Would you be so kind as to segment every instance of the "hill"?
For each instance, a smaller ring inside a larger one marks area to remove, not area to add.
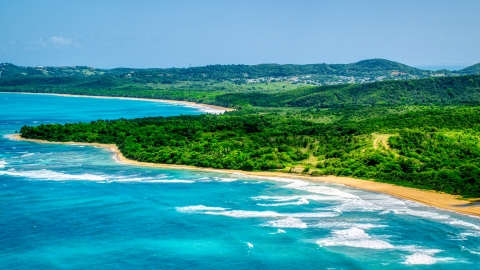
[[[72,77],[85,78],[111,76],[139,83],[163,83],[170,84],[183,81],[198,82],[212,82],[231,81],[238,84],[247,83],[253,84],[257,83],[281,81],[295,83],[301,83],[319,85],[326,85],[346,83],[360,83],[386,80],[391,79],[405,79],[424,78],[434,76],[441,73],[414,68],[400,63],[382,59],[371,59],[349,64],[317,64],[299,65],[287,64],[283,65],[275,64],[245,65],[212,65],[200,67],[180,68],[170,68],[162,69],[158,68],[140,69],[125,68],[105,69],[99,69],[81,66],[63,67],[21,67],[6,63],[0,64],[0,71],[2,71],[2,78],[16,78],[36,76],[59,77]],[[446,75],[454,75],[448,71]]]
[[[248,105],[268,107],[313,107],[324,108],[352,106],[405,105],[433,105],[477,104],[480,100],[480,75],[467,75],[469,76],[442,77],[414,80],[404,80],[377,82],[364,84],[354,84],[313,87],[305,87],[280,93],[267,94],[263,93],[232,93],[216,96],[217,105],[228,106],[239,106]]]
[[[477,63],[477,64],[467,67],[458,71],[461,74],[480,74],[480,63]]]

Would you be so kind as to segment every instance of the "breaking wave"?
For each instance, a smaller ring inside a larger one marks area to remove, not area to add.
[[[0,171],[0,175],[6,175],[10,176],[23,177],[33,179],[41,179],[58,181],[71,180],[80,180],[99,181],[103,181],[107,180],[105,177],[97,175],[89,174],[83,174],[75,175],[58,172],[53,171],[44,169],[40,170],[22,171],[17,171],[12,169],[5,171]]]
[[[355,227],[350,229],[340,230],[336,230],[332,231],[332,236],[327,238],[321,239],[316,242],[318,244],[325,247],[332,246],[345,246],[358,248],[377,249],[392,249],[395,247],[388,242],[381,240],[377,239],[373,239],[363,230]]]

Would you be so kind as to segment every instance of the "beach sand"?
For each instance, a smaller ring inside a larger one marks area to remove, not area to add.
[[[299,179],[332,183],[339,184],[355,188],[392,195],[401,198],[417,202],[442,209],[469,215],[480,216],[480,204],[474,204],[479,200],[471,200],[461,199],[461,196],[432,191],[393,185],[393,184],[344,177],[326,176],[315,177],[290,173],[270,172],[252,172],[246,171],[205,168],[181,165],[159,164],[135,161],[125,158],[116,145],[112,144],[87,143],[71,142],[51,142],[43,140],[27,139],[22,138],[19,134],[7,136],[14,140],[21,140],[38,143],[61,144],[70,144],[91,146],[95,146],[109,149],[110,151],[114,152],[114,159],[121,163],[130,165],[152,167],[169,168],[191,170],[197,170],[215,172],[245,174],[243,175],[269,177],[277,177]]]
[[[19,94],[28,94],[39,95],[37,94],[46,95],[62,96],[71,97],[97,98],[110,99],[119,99],[134,100],[138,100],[154,102],[168,103],[177,104],[181,104],[190,107],[198,108],[200,109],[204,108],[206,112],[215,113],[222,113],[226,111],[234,111],[235,109],[218,106],[214,105],[204,104],[193,102],[186,101],[170,100],[158,99],[140,98],[126,97],[104,96],[93,96],[87,95],[65,94],[41,93],[17,92],[2,92],[0,93]],[[213,109],[211,111],[207,109]]]

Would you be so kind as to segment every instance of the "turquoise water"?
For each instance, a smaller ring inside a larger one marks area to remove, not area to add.
[[[0,269],[257,269],[480,269],[480,219],[444,211],[389,196],[331,184],[313,183],[292,179],[248,177],[244,175],[128,166],[115,162],[110,151],[100,148],[71,145],[41,144],[10,140],[4,136],[13,133],[24,125],[31,125],[164,115],[194,114],[205,113],[196,108],[145,101],[13,94],[0,94]]]

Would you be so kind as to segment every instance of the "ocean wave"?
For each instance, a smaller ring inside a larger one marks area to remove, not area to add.
[[[28,153],[21,155],[20,158],[28,157],[34,155],[34,153]]]
[[[292,196],[262,196],[252,197],[253,200],[257,200],[276,202],[274,203],[257,203],[257,205],[262,206],[277,206],[296,205],[300,205],[309,204],[311,200],[312,201],[327,201],[331,200],[331,199],[325,196],[315,195],[296,195]]]
[[[436,212],[426,211],[414,210],[406,208],[407,209],[397,209],[387,210],[380,213],[381,214],[385,214],[391,212],[398,215],[407,215],[414,216],[422,218],[437,220],[445,220],[450,219],[450,215],[441,214]]]
[[[335,188],[319,185],[312,184],[308,182],[299,180],[284,179],[282,182],[287,182],[289,183],[283,187],[286,188],[299,190],[306,191],[312,193],[325,195],[340,198],[358,199],[358,197],[354,195],[347,192],[345,192]],[[277,181],[279,181],[278,178]]]
[[[301,220],[296,218],[290,217],[288,217],[283,219],[271,221],[265,223],[261,225],[267,227],[286,228],[299,228],[301,229],[308,228],[307,224]]]
[[[459,236],[464,238],[467,237],[480,237],[480,232],[478,231],[468,231],[470,232],[466,232],[459,234]]]
[[[447,222],[448,224],[453,225],[460,225],[460,226],[472,228],[476,230],[480,230],[480,226],[478,226],[474,224],[464,221],[457,219],[452,219],[452,220]]]
[[[98,175],[86,173],[84,174],[70,174],[59,172],[54,171],[46,169],[36,170],[20,170],[10,169],[5,171],[0,171],[0,175],[5,175],[17,177],[22,177],[32,179],[50,180],[57,181],[80,180],[87,181],[110,182],[128,183],[129,182],[154,183],[163,183],[167,184],[180,183],[193,183],[196,181],[188,180],[181,180],[177,179],[165,180],[161,179],[167,177],[166,175],[160,175],[157,177],[139,177],[138,175],[126,176],[104,175]]]
[[[472,254],[479,255],[480,255],[480,251],[474,251],[467,248],[463,246],[461,246],[461,250],[463,251],[464,250]]]
[[[302,205],[309,204],[309,201],[305,199],[300,199],[300,200],[292,202],[278,203],[269,204],[257,203],[258,206],[272,207],[279,206],[296,205]]]
[[[378,224],[364,223],[365,224],[360,223],[342,222],[332,221],[324,221],[326,222],[321,222],[314,225],[310,225],[310,227],[323,228],[351,228],[353,227],[364,230],[375,228],[377,228],[388,227],[385,225]]]
[[[170,180],[145,180],[140,182],[153,183],[195,183],[195,181],[189,180],[183,180],[174,179]]]
[[[284,215],[273,211],[256,211],[236,210],[232,210],[228,211],[208,211],[203,213],[205,214],[212,215],[216,215],[227,216],[237,218],[260,218],[258,217],[271,218],[284,217]]]
[[[344,246],[357,248],[378,249],[394,249],[394,246],[387,242],[383,240],[376,239],[372,239],[364,230],[357,228],[349,228],[351,229],[339,230],[335,230],[331,232],[332,236],[327,238],[321,239],[316,242],[318,244],[325,247],[330,246]]]
[[[71,180],[80,180],[99,181],[103,181],[107,180],[105,177],[97,175],[89,174],[83,174],[75,175],[58,172],[53,171],[44,169],[40,170],[22,171],[17,171],[12,169],[5,171],[0,171],[0,175],[6,175],[19,177],[23,177],[33,179],[41,179],[58,181]]]
[[[324,209],[340,212],[371,212],[383,210],[386,208],[383,208],[383,207],[361,199],[353,199],[349,200],[346,200],[341,202],[341,204],[340,204],[326,208]]]
[[[4,160],[0,160],[0,168],[5,168],[5,165],[9,164]]]
[[[166,180],[158,179],[151,177],[132,177],[134,178],[128,177],[122,177],[120,178],[116,177],[112,177],[108,179],[111,182],[119,182],[126,183],[130,182],[143,183],[168,183],[166,184],[183,183],[188,184],[195,183],[195,181],[189,180],[182,180],[176,179]]]
[[[413,254],[413,253],[424,254],[432,256],[438,253],[443,252],[443,250],[437,249],[430,249],[414,245],[407,245],[403,246],[399,246],[395,248],[402,251],[404,251],[409,252]]]
[[[238,218],[262,217],[267,218],[277,218],[281,217],[286,218],[314,218],[335,217],[341,214],[334,212],[311,212],[289,213],[280,213],[272,211],[263,211],[241,210],[230,210],[220,207],[208,207],[201,205],[197,206],[192,206],[175,208],[180,212],[196,212],[200,214],[226,216]]]
[[[216,207],[210,207],[202,205],[195,205],[197,206],[192,206],[178,207],[174,208],[179,212],[190,212],[207,211],[221,211],[228,210],[228,208]]]
[[[428,255],[420,253],[414,253],[414,254],[406,256],[406,260],[402,263],[404,264],[411,265],[431,265],[436,263],[437,261],[438,260]]]
[[[332,217],[336,217],[340,215],[340,213],[336,212],[305,212],[301,213],[293,213],[283,214],[290,217],[312,218],[319,218]]]

